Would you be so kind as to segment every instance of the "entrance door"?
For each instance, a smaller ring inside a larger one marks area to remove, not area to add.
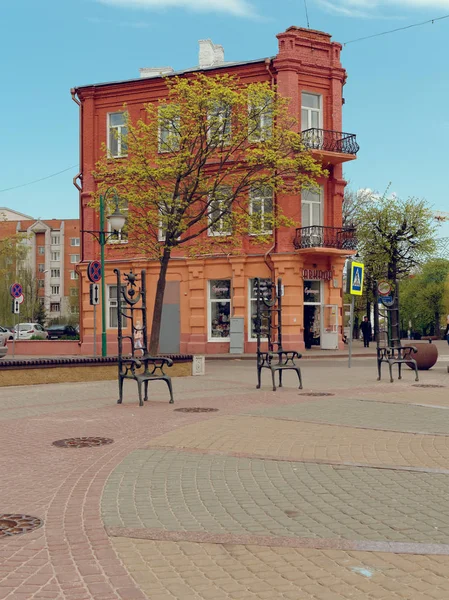
[[[320,315],[321,317],[320,309],[320,305],[304,305],[304,336],[305,348],[309,350],[313,346],[320,346]]]
[[[338,349],[338,335],[339,337],[338,328],[338,305],[321,305],[321,349],[331,350]]]

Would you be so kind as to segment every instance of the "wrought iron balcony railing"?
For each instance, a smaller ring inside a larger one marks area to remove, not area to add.
[[[296,229],[296,234],[294,240],[294,245],[296,249],[313,248],[331,248],[349,250],[355,250],[357,245],[356,233],[354,228],[340,228],[317,226],[310,226]]]
[[[360,148],[356,140],[356,135],[342,132],[314,128],[303,130],[301,134],[303,142],[307,149],[312,150],[317,150],[356,155]]]

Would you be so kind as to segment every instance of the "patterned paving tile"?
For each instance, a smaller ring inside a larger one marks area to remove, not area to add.
[[[449,475],[394,471],[371,468],[357,468],[267,460],[203,455],[195,453],[151,449],[134,451],[113,471],[105,487],[102,500],[103,523],[110,527],[143,528],[185,532],[205,532],[213,534],[254,535],[263,536],[430,543],[449,544],[449,506],[447,502]]]
[[[275,406],[253,410],[251,414],[290,420],[308,421],[366,428],[410,432],[434,433],[449,435],[449,412],[443,409],[430,407],[339,398],[333,398],[312,402],[300,403],[288,406]]]

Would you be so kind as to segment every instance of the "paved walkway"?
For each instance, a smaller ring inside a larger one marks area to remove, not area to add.
[[[449,377],[444,359],[430,372],[420,373],[420,384],[438,387],[416,388],[411,370],[406,370],[403,382],[377,382],[373,358],[360,358],[351,369],[330,359],[303,362],[304,391],[296,390],[294,377],[287,375],[284,388],[272,393],[266,372],[262,391],[255,390],[255,368],[249,361],[211,361],[205,377],[174,380],[176,406],[169,405],[163,384],[153,383],[151,400],[143,409],[137,406],[135,386],[126,386],[124,406],[116,405],[117,391],[115,382],[0,388],[0,477],[0,513],[37,516],[44,525],[23,535],[1,536],[6,521],[0,522],[0,599],[17,600],[248,600],[447,599],[449,595],[449,410]],[[53,441],[82,436],[110,438],[114,443],[90,448],[54,447]],[[177,408],[213,408],[216,412],[177,412]]]

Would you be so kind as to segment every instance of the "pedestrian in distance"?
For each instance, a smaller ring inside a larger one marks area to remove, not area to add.
[[[445,339],[447,340],[448,346],[449,344],[449,321],[446,327],[445,334]]]
[[[369,347],[369,342],[371,341],[372,333],[372,328],[371,323],[368,318],[367,316],[364,316],[363,322],[361,324],[362,336],[363,334],[364,347]]]

